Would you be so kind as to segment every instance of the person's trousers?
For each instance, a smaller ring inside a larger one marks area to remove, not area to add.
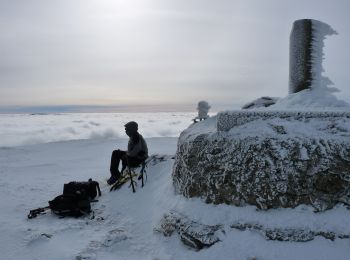
[[[111,159],[110,168],[110,172],[112,176],[119,177],[120,173],[119,170],[119,165],[122,160],[122,170],[124,170],[127,164],[127,158],[126,151],[119,150],[115,150],[112,152]]]
[[[133,167],[137,167],[144,161],[137,158],[128,156],[127,155],[126,151],[119,150],[115,150],[112,152],[111,159],[110,168],[110,172],[112,176],[119,177],[120,174],[119,167],[120,162],[122,162],[122,173],[126,166]]]

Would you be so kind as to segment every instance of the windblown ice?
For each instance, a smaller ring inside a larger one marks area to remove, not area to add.
[[[327,24],[313,19],[302,19],[294,22],[292,31],[290,37],[290,64],[289,87],[289,92],[290,94],[298,92],[305,89],[319,89],[321,88],[333,91],[337,89],[327,87],[333,84],[331,80],[321,75],[324,70],[322,66],[324,41],[327,35],[337,34],[338,33]]]

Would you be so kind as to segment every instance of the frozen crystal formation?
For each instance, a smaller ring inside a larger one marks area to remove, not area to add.
[[[218,204],[223,203],[241,206],[249,204],[255,205],[261,209],[284,207],[295,207],[301,204],[312,205],[316,211],[321,211],[331,208],[338,203],[350,204],[350,113],[342,112],[241,111],[237,112],[222,112],[217,116],[191,126],[180,135],[173,171],[173,181],[176,191],[187,197],[201,197],[208,203]],[[212,123],[214,127],[208,124]]]
[[[219,237],[219,233],[223,231],[222,226],[216,225],[211,226],[202,224],[192,220],[180,213],[173,211],[163,216],[158,227],[155,228],[155,230],[161,233],[165,236],[171,236],[176,231],[179,235],[182,242],[186,245],[194,249],[199,250],[206,247],[209,247],[216,243],[220,241]]]
[[[294,22],[290,37],[290,57],[289,90],[290,94],[298,92],[305,89],[326,88],[333,83],[327,78],[321,75],[324,70],[322,67],[324,40],[327,35],[338,34],[327,24],[316,20],[308,19],[302,19]]]

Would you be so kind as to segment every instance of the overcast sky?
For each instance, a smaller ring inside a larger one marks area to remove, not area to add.
[[[350,102],[349,72],[350,54],[350,1],[346,0],[241,0],[61,0],[0,0],[0,106],[120,105],[173,105],[195,104],[200,100],[206,100],[214,106],[238,106],[263,95],[283,97],[288,94],[289,37],[293,21],[304,18],[313,18],[330,24],[339,34],[326,39],[325,48],[324,75],[329,77],[341,91],[338,96]]]

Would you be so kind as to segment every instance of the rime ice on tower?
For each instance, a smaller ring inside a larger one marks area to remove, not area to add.
[[[322,66],[324,41],[327,35],[337,34],[338,33],[327,24],[316,20],[308,19],[302,19],[294,22],[290,38],[290,62],[289,85],[289,92],[290,94],[298,92],[305,89],[327,88],[327,86],[333,84],[327,77],[321,76],[324,70]]]

